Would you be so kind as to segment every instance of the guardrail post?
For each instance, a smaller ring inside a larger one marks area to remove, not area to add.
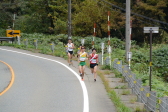
[[[38,40],[36,38],[34,41],[34,45],[37,50],[38,44]]]
[[[148,107],[149,103],[148,105],[149,102],[148,101],[150,94],[150,87],[149,86],[145,86],[144,88],[143,86],[144,90],[142,92],[142,101],[145,105],[145,109],[149,111],[150,111]]]
[[[28,39],[24,39],[24,44],[26,47],[27,49],[28,43]]]
[[[18,36],[16,36],[18,45],[20,45],[20,37]]]
[[[54,50],[55,46],[53,42],[50,44],[51,46],[52,53],[54,53]]]
[[[116,68],[120,73],[120,67],[121,61],[117,60],[117,61],[116,65],[117,64]],[[121,68],[122,68],[122,67],[121,66]]]
[[[105,65],[110,65],[110,58],[108,56],[105,60]]]
[[[153,112],[157,111],[156,110],[156,92],[152,91],[150,91],[150,96],[148,97],[148,101],[147,105],[149,110]]]
[[[136,93],[136,86],[137,82],[135,74],[131,73],[132,77],[131,84],[132,82],[132,91],[135,95]],[[129,66],[128,69],[130,69]]]
[[[14,44],[17,44],[17,37],[13,37],[14,42]],[[9,41],[9,43],[13,43],[13,42]]]
[[[122,73],[122,61],[120,61],[119,68],[119,72]]]
[[[118,59],[114,59],[113,63],[115,64],[113,65],[115,69],[117,69],[117,65]]]
[[[168,108],[168,97],[163,97],[159,99],[159,108],[160,112],[167,112]]]
[[[135,75],[130,72],[132,71],[129,71],[129,67],[127,67],[129,74],[128,78],[129,76],[128,80],[129,78],[128,83],[130,88],[131,86],[133,93],[135,93],[134,90],[134,85]]]
[[[138,101],[141,102],[141,92],[142,84],[142,80],[141,79],[137,79],[136,88],[136,93],[138,96]]]
[[[102,54],[98,54],[99,60],[98,59],[100,65],[101,63],[102,65]]]

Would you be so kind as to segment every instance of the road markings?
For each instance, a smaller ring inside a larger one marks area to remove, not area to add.
[[[5,62],[4,62],[0,60],[0,62],[5,63],[3,64],[7,65],[10,70],[11,74],[11,80],[8,86],[6,86],[8,87],[4,89],[0,94],[0,96],[4,94],[4,93],[10,89],[14,82],[14,78],[15,78],[14,72],[11,66]]]
[[[84,101],[83,108],[83,112],[89,112],[89,102],[87,89],[85,84],[83,80],[82,82],[80,77],[76,72],[66,65],[58,61],[46,58],[34,55],[26,53],[16,51],[5,49],[0,48],[0,50],[11,52],[12,52],[25,55],[35,57],[37,58],[46,60],[58,63],[62,65],[72,72],[77,78],[79,81],[81,85],[83,92],[83,97]]]

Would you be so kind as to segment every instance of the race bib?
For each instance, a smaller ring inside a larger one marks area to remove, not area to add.
[[[84,57],[80,57],[79,61],[80,60],[81,61],[85,61],[86,58]]]
[[[92,59],[91,62],[92,63],[96,63],[96,59]]]

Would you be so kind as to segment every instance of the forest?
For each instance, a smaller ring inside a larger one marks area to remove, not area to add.
[[[7,29],[9,25],[13,29],[20,30],[24,33],[35,33],[52,34],[56,35],[61,34],[67,34],[68,30],[68,0],[0,0],[0,29]],[[107,22],[107,12],[110,11],[110,26],[111,38],[115,37],[124,41],[125,37],[125,14],[126,0],[71,0],[72,10],[72,36],[79,36],[84,37],[88,36],[93,35],[93,27],[96,22],[96,37],[103,38],[108,36],[107,31],[108,33]],[[136,40],[138,44],[143,44],[149,41],[148,40],[147,35],[143,33],[143,27],[147,27],[150,26],[154,27],[156,26],[160,28],[159,34],[155,34],[153,37],[153,43],[168,43],[168,37],[167,35],[168,31],[168,0],[131,0],[131,9],[132,31],[132,40]],[[13,19],[14,12],[16,14],[16,18],[14,21]],[[13,26],[13,21],[14,23],[14,29]]]

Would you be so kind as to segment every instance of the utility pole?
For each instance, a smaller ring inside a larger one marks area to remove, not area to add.
[[[125,46],[126,54],[126,61],[128,61],[128,54],[127,56],[128,52],[130,52],[131,41],[130,40],[130,0],[126,0],[126,32],[125,30],[126,36],[125,34],[126,40],[126,48]]]
[[[68,0],[68,39],[71,39],[71,28],[72,30],[71,21],[71,0]]]
[[[14,30],[15,21],[16,13],[14,13],[13,20],[13,24],[12,29]]]

